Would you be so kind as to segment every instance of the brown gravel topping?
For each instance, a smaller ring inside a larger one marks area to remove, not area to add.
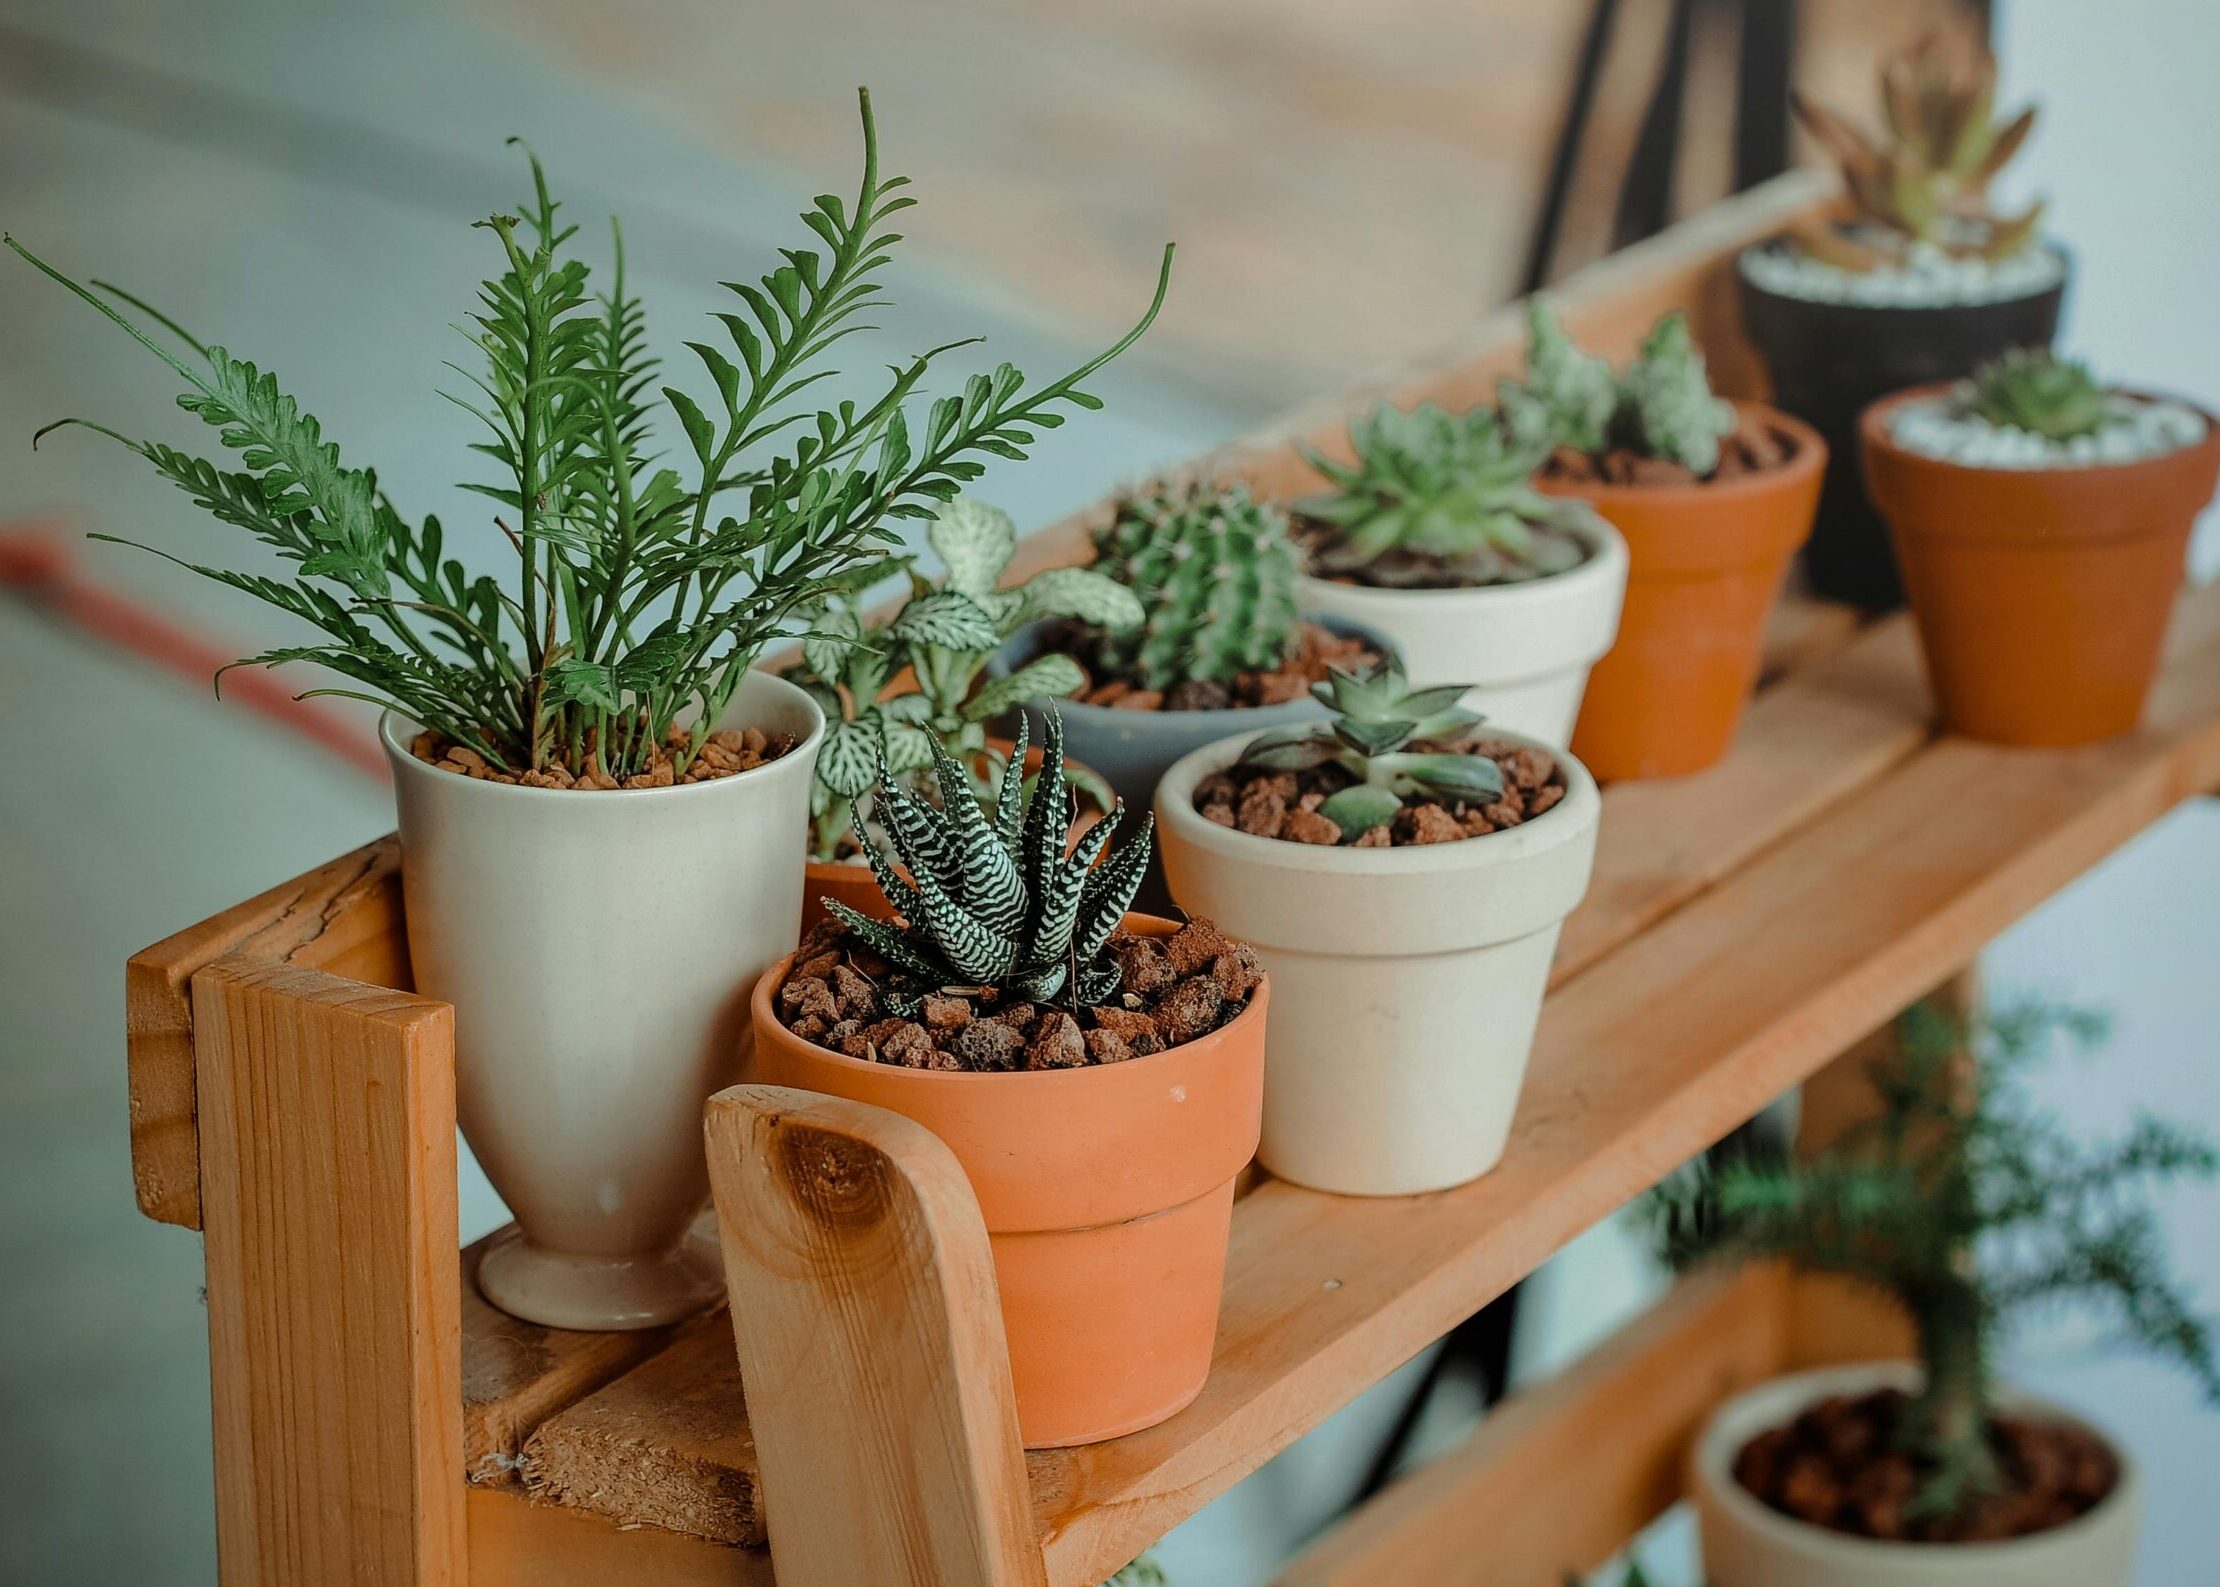
[[[1351,847],[1404,846],[1453,841],[1498,831],[1533,820],[1556,806],[1567,792],[1560,767],[1546,751],[1531,746],[1483,737],[1460,744],[1415,746],[1431,751],[1478,754],[1493,758],[1503,773],[1504,793],[1494,803],[1449,805],[1429,798],[1409,800],[1392,823],[1366,832]],[[1202,778],[1194,794],[1195,809],[1208,821],[1253,835],[1324,846],[1343,843],[1340,827],[1317,811],[1318,803],[1356,780],[1344,768],[1331,764],[1298,772],[1236,767]]]
[[[1796,456],[1799,448],[1793,436],[1756,415],[1740,412],[1736,429],[1720,441],[1720,463],[1712,474],[1701,477],[1681,463],[1647,456],[1622,446],[1597,455],[1559,446],[1541,468],[1538,476],[1548,481],[1572,484],[1594,483],[1647,486],[1719,483],[1780,468]]]
[[[1312,684],[1324,681],[1332,669],[1363,673],[1382,659],[1371,645],[1360,639],[1337,635],[1317,624],[1303,623],[1297,627],[1295,647],[1288,659],[1272,671],[1238,673],[1230,683],[1189,679],[1165,691],[1142,690],[1115,679],[1104,679],[1075,697],[1084,703],[1123,710],[1182,711],[1238,709],[1278,705],[1306,697]],[[1090,652],[1086,636],[1080,630],[1052,636],[1051,644],[1084,659]]]
[[[794,740],[784,735],[772,737],[753,727],[714,732],[682,777],[675,772],[674,752],[684,750],[691,742],[690,730],[674,726],[654,751],[649,770],[622,780],[598,769],[576,778],[559,766],[517,773],[497,769],[476,752],[430,731],[420,732],[410,745],[413,756],[437,768],[478,779],[514,785],[582,791],[658,788],[718,779],[755,768],[779,758],[794,748]]]
[[[1989,1437],[2005,1468],[2005,1492],[1980,1501],[1963,1515],[1930,1520],[1912,1513],[1911,1502],[1925,1475],[1909,1454],[1895,1447],[1895,1429],[1907,1396],[1890,1388],[1858,1397],[1836,1396],[1821,1400],[1788,1424],[1756,1435],[1736,1456],[1732,1471],[1739,1484],[1777,1512],[1831,1530],[1888,1541],[1953,1542],[1995,1541],[2044,1531],[2077,1519],[2110,1493],[2118,1477],[2114,1459],[2099,1438],[2076,1426],[2010,1415],[1994,1418]]]
[[[806,936],[773,1002],[779,1018],[796,1036],[855,1058],[918,1069],[987,1072],[1076,1068],[1154,1054],[1211,1033],[1241,1013],[1264,973],[1253,949],[1226,936],[1206,920],[1193,920],[1166,938],[1118,933],[1108,945],[1121,970],[1120,988],[1104,1006],[1075,1010],[1020,1002],[998,1003],[991,992],[953,986],[925,998],[915,1020],[889,1016],[878,989],[887,977],[887,965],[836,922],[823,923]]]

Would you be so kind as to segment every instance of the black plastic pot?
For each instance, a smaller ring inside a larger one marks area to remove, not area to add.
[[[1866,498],[1857,440],[1859,414],[1874,400],[1905,387],[1967,377],[1977,366],[2015,347],[2050,346],[2057,328],[2068,277],[2042,292],[2004,301],[1931,307],[1875,306],[1814,301],[1779,295],[1758,286],[1736,270],[1745,327],[1770,372],[1774,404],[1816,427],[1827,443],[1829,456],[1814,530],[1802,556],[1813,593],[1878,612],[1902,606],[1904,593],[1886,525]]]

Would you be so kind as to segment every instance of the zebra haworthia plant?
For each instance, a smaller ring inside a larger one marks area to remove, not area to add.
[[[894,852],[879,849],[858,817],[854,832],[899,923],[875,921],[834,899],[824,903],[861,943],[888,961],[896,978],[885,994],[889,1011],[902,1018],[914,1015],[927,994],[946,989],[993,992],[1011,1000],[1088,1007],[1114,993],[1120,972],[1106,945],[1130,906],[1150,856],[1153,821],[1148,815],[1115,854],[1103,858],[1124,814],[1121,803],[1066,851],[1072,797],[1065,775],[1061,718],[1050,709],[1042,767],[1029,800],[1021,784],[1026,735],[1022,726],[991,813],[972,798],[966,770],[935,741],[931,754],[941,796],[936,806],[888,775],[876,787],[876,812]]]
[[[1369,674],[1361,676],[1337,669],[1312,691],[1334,714],[1329,720],[1261,733],[1245,750],[1239,765],[1277,771],[1302,771],[1334,763],[1357,780],[1323,800],[1318,811],[1339,826],[1345,843],[1393,820],[1407,798],[1433,798],[1458,804],[1491,803],[1503,796],[1502,770],[1493,758],[1446,749],[1470,737],[1483,718],[1457,703],[1468,687],[1462,683],[1412,690],[1399,662],[1391,658]]]

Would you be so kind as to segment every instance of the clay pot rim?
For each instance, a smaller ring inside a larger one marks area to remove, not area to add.
[[[1125,1059],[1113,1064],[1054,1070],[985,1071],[912,1069],[855,1058],[800,1037],[780,1021],[773,1005],[774,987],[781,985],[797,954],[791,951],[765,971],[749,994],[751,1019],[810,1049],[814,1057],[838,1067],[893,1078],[893,1083],[924,1086],[1022,1080],[1036,1084],[1087,1085],[1091,1078],[1113,1071],[1142,1073],[1160,1061],[1195,1060],[1198,1048],[1210,1046],[1264,1018],[1269,992],[1269,976],[1260,976],[1239,1016],[1207,1034],[1159,1052]],[[1119,930],[1146,936],[1170,936],[1180,928],[1179,921],[1129,910],[1122,919]]]
[[[1533,478],[1533,488],[1552,497],[1631,507],[1647,505],[1658,500],[1699,496],[1707,502],[1725,502],[1765,495],[1798,485],[1823,471],[1828,461],[1828,446],[1815,428],[1793,415],[1763,403],[1732,398],[1731,404],[1739,415],[1762,420],[1771,427],[1788,433],[1795,440],[1796,453],[1783,464],[1724,481],[1699,480],[1650,485],[1548,479],[1538,472]]]
[[[1753,1383],[1714,1407],[1705,1420],[1687,1457],[1693,1486],[1701,1486],[1744,1527],[1802,1545],[1808,1542],[1858,1555],[1857,1563],[1879,1570],[1916,1558],[1961,1557],[1988,1567],[2045,1551],[2073,1534],[2107,1522],[2119,1508],[2140,1498],[2141,1470],[2121,1440],[2092,1421],[2049,1399],[2007,1388],[1999,1397],[2001,1407],[2076,1426],[2102,1441],[2115,1463],[2115,1482],[2102,1501],[2069,1522],[2016,1538],[1942,1543],[1876,1539],[1817,1526],[1773,1510],[1733,1478],[1733,1457],[1748,1434],[1729,1441],[1723,1425],[1750,1400],[1795,1388],[1791,1415],[1827,1394],[1916,1387],[1918,1372],[1914,1362],[1898,1360],[1855,1363],[1782,1374]]]
[[[1323,586],[1334,591],[1339,599],[1372,600],[1392,604],[1426,601],[1445,604],[1459,601],[1497,604],[1576,599],[1587,585],[1614,583],[1629,557],[1620,533],[1586,501],[1574,496],[1553,496],[1551,500],[1566,508],[1563,527],[1586,542],[1591,554],[1573,567],[1533,579],[1509,583],[1431,588],[1404,588],[1345,582],[1304,569],[1298,573],[1299,585]]]
[[[2037,482],[2063,478],[2117,480],[2155,466],[2175,464],[2198,454],[2220,449],[2220,419],[2198,402],[2171,394],[2122,385],[2109,386],[2107,393],[2149,402],[2167,402],[2195,412],[2206,424],[2201,440],[2163,452],[2129,460],[2077,463],[2049,467],[2009,468],[1959,462],[1907,448],[1895,442],[1886,422],[1898,407],[1948,393],[1964,382],[1948,379],[1904,389],[1876,399],[1859,414],[1858,435],[1861,447],[1872,453],[1883,453],[1900,466],[1945,476],[2022,479]]]
[[[1734,276],[1737,287],[1772,302],[1811,307],[1819,311],[1845,314],[1941,314],[1988,310],[2026,303],[2054,293],[2062,294],[2072,282],[2076,254],[2061,241],[2049,235],[2039,236],[2034,245],[2059,261],[2062,269],[2057,281],[2011,296],[1968,301],[1932,303],[1865,303],[1807,298],[1771,290],[1752,279],[1743,264],[1748,257],[1765,250],[1793,246],[1793,237],[1785,229],[1743,247],[1734,255]]]
[[[794,760],[813,769],[816,755],[828,728],[821,708],[800,688],[779,675],[751,667],[748,677],[764,679],[787,691],[807,709],[812,726],[785,754],[754,767],[722,777],[655,788],[579,789],[548,788],[474,778],[443,770],[418,758],[398,731],[402,722],[410,723],[409,737],[428,729],[390,708],[381,713],[378,732],[398,777],[422,774],[477,786],[485,797],[530,798],[564,798],[587,795],[606,801],[620,797],[630,804],[688,796],[715,788],[761,782]]]
[[[1156,805],[1160,822],[1178,826],[1184,838],[1236,861],[1294,853],[1358,874],[1393,876],[1453,869],[1482,869],[1527,858],[1580,840],[1600,814],[1600,789],[1585,766],[1567,750],[1530,735],[1503,729],[1490,731],[1484,722],[1480,734],[1537,748],[1552,756],[1565,777],[1566,793],[1556,806],[1533,819],[1508,828],[1443,843],[1361,848],[1346,844],[1316,845],[1243,832],[1208,821],[1193,807],[1193,792],[1204,776],[1234,765],[1248,735],[1236,734],[1199,748],[1175,763],[1160,780]]]

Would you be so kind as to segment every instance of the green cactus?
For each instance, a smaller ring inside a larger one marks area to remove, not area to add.
[[[1568,534],[1537,532],[1562,522],[1569,508],[1532,490],[1527,481],[1548,453],[1546,438],[1500,422],[1495,411],[1483,406],[1459,417],[1429,403],[1404,412],[1384,404],[1349,426],[1357,462],[1343,465],[1307,447],[1304,455],[1334,489],[1297,504],[1303,516],[1339,531],[1313,555],[1321,572],[1363,575],[1368,582],[1384,586],[1465,585],[1519,582],[1566,570],[1586,555]]]
[[[1295,639],[1298,565],[1280,508],[1255,501],[1243,485],[1218,485],[1159,491],[1119,502],[1111,522],[1095,533],[1095,569],[1134,592],[1147,615],[1140,626],[1099,635],[1094,655],[1102,671],[1145,689],[1163,691],[1183,681],[1230,682],[1238,673],[1268,670],[1285,660]]]
[[[1508,422],[1516,428],[1531,424],[1546,427],[1551,445],[1563,444],[1587,453],[1601,452],[1609,443],[1610,430],[1621,403],[1620,387],[1608,360],[1584,353],[1569,337],[1544,299],[1536,297],[1528,302],[1529,341],[1524,382],[1500,381],[1498,397]]]
[[[1720,440],[1734,430],[1737,419],[1732,405],[1714,396],[1708,383],[1703,356],[1694,341],[1685,316],[1675,311],[1660,320],[1643,343],[1638,357],[1621,376],[1621,423],[1632,444],[1647,456],[1678,462],[1702,477],[1718,468]]]
[[[932,752],[941,798],[937,805],[920,798],[891,775],[880,780],[874,806],[895,852],[892,859],[878,848],[859,817],[853,827],[884,895],[905,925],[873,920],[831,898],[825,907],[894,968],[886,1005],[898,1017],[912,1017],[926,995],[946,987],[993,989],[1008,998],[1032,1002],[1061,1000],[1074,1009],[1098,1004],[1116,990],[1121,976],[1105,946],[1130,905],[1150,858],[1153,818],[1145,815],[1133,838],[1106,860],[1103,855],[1123,817],[1122,802],[1083,835],[1068,855],[1064,846],[1073,797],[1066,779],[1060,714],[1049,708],[1044,759],[1030,797],[1023,788],[1024,725],[990,813],[973,798],[967,770],[934,741]]]
[[[2109,418],[2108,392],[2084,362],[2059,358],[2044,348],[2013,349],[1975,371],[1970,411],[1994,425],[2015,428],[2054,441],[2068,441],[2098,432]]]
[[[1407,797],[1426,796],[1453,803],[1491,804],[1503,796],[1502,768],[1489,756],[1413,748],[1421,744],[1452,744],[1470,737],[1483,718],[1457,704],[1469,685],[1455,684],[1412,690],[1399,660],[1391,657],[1363,676],[1336,669],[1312,693],[1335,714],[1330,720],[1268,731],[1246,746],[1239,765],[1275,771],[1302,771],[1333,762],[1358,780],[1325,799],[1318,811],[1339,826],[1345,843],[1393,820]]]

